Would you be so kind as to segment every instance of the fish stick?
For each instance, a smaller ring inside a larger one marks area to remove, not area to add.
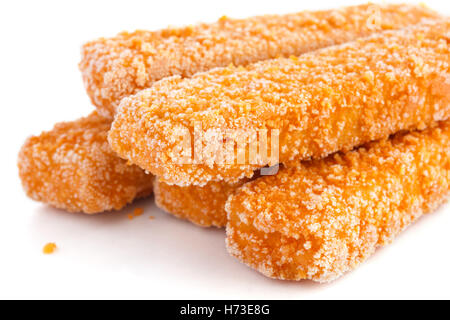
[[[107,134],[112,121],[101,116],[95,111],[88,116],[72,122],[64,122],[56,124],[52,130],[29,138],[21,148],[18,159],[19,175],[26,194],[31,198],[71,212],[83,212],[89,214],[112,210],[118,210],[135,199],[152,193],[153,177],[134,165],[128,165],[126,161],[120,158],[112,151],[107,142]]]
[[[160,208],[174,215],[179,218],[187,220],[199,226],[206,227],[225,227],[227,220],[227,215],[225,211],[225,204],[229,196],[241,186],[249,180],[245,178],[234,184],[229,184],[222,181],[218,182],[211,182],[204,186],[192,186],[182,187],[174,185],[170,185],[160,182],[156,177],[154,185],[154,194],[156,205]]]
[[[214,23],[152,31],[123,32],[112,38],[103,38],[86,43],[82,48],[82,58],[79,65],[85,86],[93,104],[97,106],[100,113],[112,118],[121,99],[149,87],[156,81],[168,76],[177,75],[189,77],[198,72],[205,71],[215,67],[223,67],[229,64],[243,65],[280,56],[300,55],[305,52],[331,45],[341,43],[387,29],[400,28],[410,24],[415,24],[426,18],[436,18],[438,14],[422,6],[388,4],[384,5],[367,4],[325,11],[303,12],[284,15],[270,15],[237,20],[224,17]]]
[[[324,159],[305,162],[295,168],[282,169],[276,176],[266,176],[246,184],[227,200],[226,209],[229,219],[227,226],[227,248],[230,253],[249,266],[272,278],[295,280],[308,279],[321,282],[331,281],[356,267],[374,253],[376,248],[390,243],[394,237],[424,214],[431,212],[446,200],[450,193],[450,121],[446,121],[433,128],[420,132],[398,134],[392,139],[371,143],[354,151],[336,154]]]
[[[157,81],[153,86],[123,100],[109,134],[109,141],[113,149],[122,157],[158,176],[161,181],[182,186],[203,185],[210,181],[235,182],[244,177],[251,177],[255,169],[278,163],[288,164],[311,158],[320,158],[337,151],[349,150],[361,144],[386,137],[401,130],[424,129],[436,121],[445,120],[450,116],[450,74],[449,19],[420,24],[396,31],[388,31],[352,42],[319,50],[296,57],[267,60],[244,67],[217,68],[186,79],[176,76]],[[267,145],[262,144],[268,156],[240,161],[238,149],[244,155],[250,153],[251,144],[237,143],[243,132],[255,133],[268,129]],[[203,150],[224,150],[224,140],[236,141],[235,148],[220,158],[211,155],[204,156]],[[226,158],[225,162],[217,161]]]

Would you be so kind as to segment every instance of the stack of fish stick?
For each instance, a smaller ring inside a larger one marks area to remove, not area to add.
[[[97,111],[74,122],[57,124],[53,130],[27,140],[19,154],[19,173],[26,193],[32,198],[69,211],[91,213],[120,209],[137,198],[154,193],[156,204],[166,211],[201,226],[226,227],[226,244],[230,254],[268,277],[293,280],[331,281],[354,268],[423,214],[431,212],[446,200],[450,191],[450,20],[422,6],[369,4],[332,10],[267,16],[237,20],[222,18],[215,23],[153,31],[122,33],[113,38],[95,40],[83,46],[80,67],[87,91]],[[225,162],[217,153],[230,143]],[[253,157],[255,141],[263,137],[264,142],[257,145],[257,156]]]

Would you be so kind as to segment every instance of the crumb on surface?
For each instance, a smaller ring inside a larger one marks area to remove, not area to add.
[[[56,244],[54,243],[47,243],[43,248],[43,250],[42,250],[44,254],[50,254],[54,253],[54,252],[57,248]]]
[[[144,209],[140,207],[136,208],[135,208],[133,212],[133,215],[136,217],[142,215],[144,211]]]

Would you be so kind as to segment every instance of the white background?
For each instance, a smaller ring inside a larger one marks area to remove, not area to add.
[[[201,21],[213,21],[221,16],[240,17],[270,13],[284,13],[310,9],[319,9],[357,3],[361,1],[236,1],[232,0],[220,1],[90,1],[0,1],[0,97],[1,162],[0,265],[0,298],[256,298],[279,299],[342,298],[450,298],[450,255],[448,247],[450,240],[450,206],[446,205],[437,212],[423,218],[399,236],[391,246],[378,250],[373,257],[359,268],[333,283],[322,285],[311,282],[286,282],[267,279],[229,256],[224,247],[224,230],[203,229],[164,213],[155,207],[152,198],[137,203],[120,212],[89,216],[66,213],[32,201],[24,196],[17,173],[16,162],[18,150],[26,137],[50,129],[57,121],[72,120],[89,113],[93,108],[85,94],[77,64],[80,58],[79,49],[83,42],[101,36],[112,36],[121,30],[157,29],[172,25],[190,24]],[[429,6],[446,14],[450,13],[448,1],[427,1]],[[56,242],[59,248],[55,254],[48,256],[42,254],[42,246],[49,241]],[[145,214],[131,221],[125,216],[136,206],[145,207]]]

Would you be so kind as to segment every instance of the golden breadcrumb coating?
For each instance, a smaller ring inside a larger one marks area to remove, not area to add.
[[[267,176],[246,184],[230,197],[226,204],[229,221],[227,225],[227,246],[230,253],[246,264],[269,277],[294,280],[309,279],[322,282],[331,281],[354,268],[373,254],[376,248],[388,244],[401,231],[425,213],[431,212],[444,202],[450,193],[450,120],[435,128],[420,132],[397,134],[393,139],[372,143],[355,151],[335,154],[324,159],[305,162],[296,168],[282,169],[276,176]]]
[[[200,122],[203,132],[218,129],[225,133],[223,140],[215,137],[202,139],[203,150],[213,146],[219,149],[225,139],[236,140],[228,131],[245,129],[254,132],[261,129],[279,130],[279,162],[286,164],[310,158],[318,158],[337,151],[346,150],[370,141],[383,138],[404,129],[423,129],[436,121],[447,119],[450,115],[450,58],[449,35],[450,19],[429,22],[395,31],[388,31],[352,42],[307,53],[299,57],[273,59],[242,67],[217,68],[186,79],[176,76],[164,79],[133,96],[123,99],[109,134],[109,141],[113,149],[121,156],[158,176],[161,181],[182,186],[193,184],[202,186],[209,181],[223,180],[232,183],[245,176],[251,177],[255,169],[272,163],[265,161],[241,164],[236,161],[237,153],[231,155],[235,163],[187,162],[184,153],[177,152],[182,133],[195,138],[195,126]],[[271,146],[269,134],[267,146]]]
[[[55,207],[74,212],[95,213],[116,209],[120,209],[135,198],[149,195],[152,190],[153,178],[136,166],[127,164],[125,160],[121,159],[112,151],[107,142],[107,133],[112,122],[93,112],[89,116],[75,121],[56,124],[52,130],[27,139],[20,152],[18,161],[19,173],[24,189],[30,198],[47,203]]]
[[[188,220],[202,227],[225,227],[227,220],[227,216],[225,210],[225,203],[230,195],[238,188],[248,181],[248,179],[243,179],[237,183],[231,184],[222,181],[218,182],[210,182],[204,186],[192,186],[182,187],[174,185],[170,185],[160,182],[156,177],[154,185],[154,191],[155,201],[158,207],[180,218]]]
[[[154,82],[168,76],[177,75],[188,77],[198,72],[206,71],[214,67],[222,67],[232,63],[236,65],[243,65],[280,56],[298,55],[322,47],[344,42],[382,30],[397,28],[416,23],[426,18],[437,18],[437,13],[421,6],[387,4],[383,5],[366,4],[362,5],[324,11],[306,12],[283,15],[270,15],[237,20],[224,17],[212,24],[202,24],[180,28],[170,28],[157,31],[148,31],[124,32],[112,38],[103,38],[86,43],[82,48],[82,59],[79,65],[87,91],[93,103],[104,116],[112,117],[121,99],[142,89],[150,87]]]

